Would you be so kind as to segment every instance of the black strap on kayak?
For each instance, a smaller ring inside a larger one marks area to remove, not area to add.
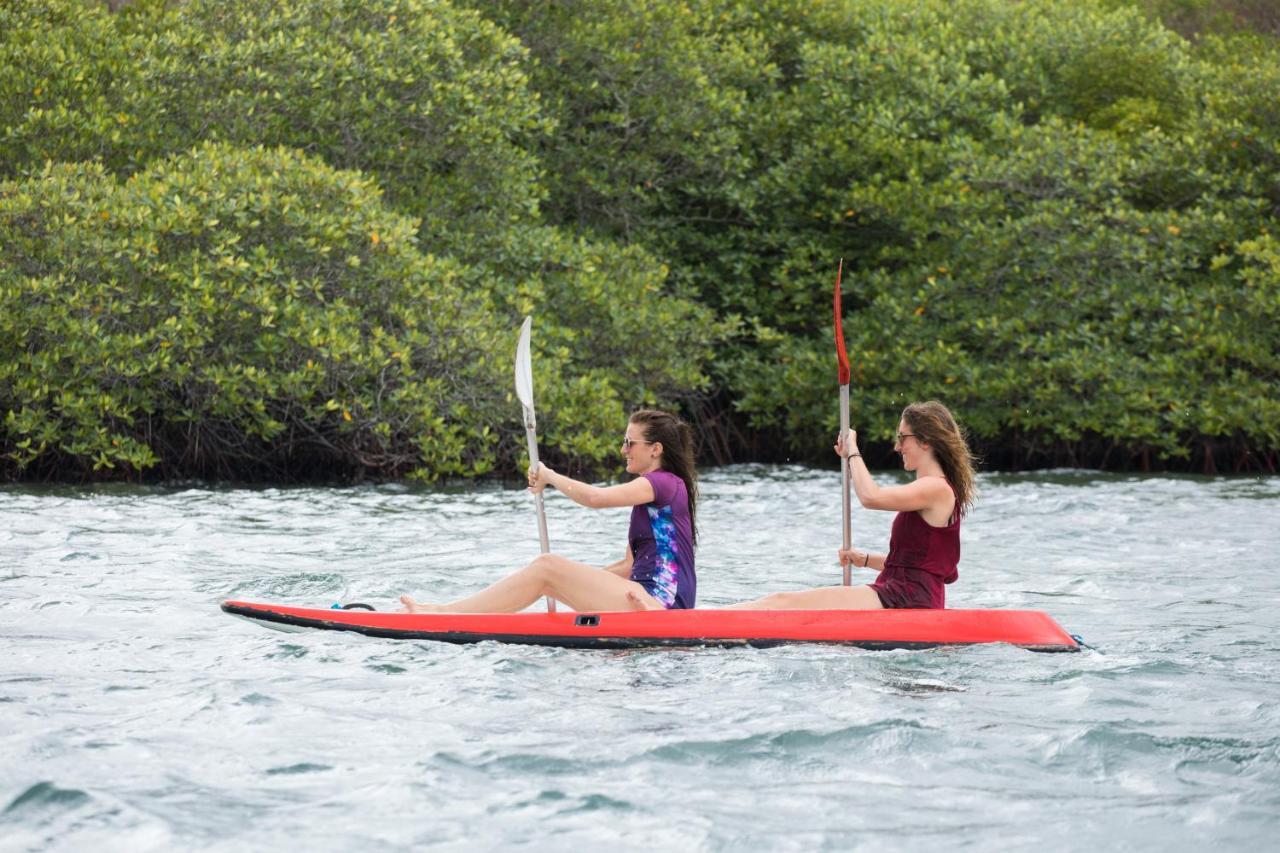
[[[333,604],[330,609],[351,610],[361,609],[369,611],[375,611],[375,608],[368,604],[356,602],[345,604]]]
[[[1071,638],[1082,648],[1088,649],[1096,651],[1096,648],[1087,644],[1084,640],[1081,635],[1075,634],[1070,634]]]

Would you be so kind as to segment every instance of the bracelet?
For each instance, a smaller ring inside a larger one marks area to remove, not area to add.
[[[870,556],[869,552],[865,552],[864,563],[864,568],[869,566],[869,562]]]
[[[858,453],[851,453],[853,454],[849,454],[847,458],[861,458],[862,454]]]

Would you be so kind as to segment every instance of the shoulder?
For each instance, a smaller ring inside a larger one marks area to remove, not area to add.
[[[920,476],[901,486],[887,487],[911,495],[916,499],[931,501],[945,497],[951,497],[953,493],[951,486],[945,477],[931,475],[927,476]]]
[[[954,496],[954,488],[948,479],[944,476],[929,476],[920,478],[920,482],[933,494],[949,496]]]
[[[944,504],[950,504],[954,499],[954,493],[952,487],[944,477],[938,476],[924,476],[918,478],[906,485],[901,487],[903,494],[910,496],[910,503],[915,504],[913,508],[922,511],[942,508]]]
[[[922,479],[928,494],[932,500],[942,503],[950,503],[955,501],[956,495],[954,488],[950,482],[944,477],[927,477]]]
[[[650,482],[654,492],[654,503],[661,505],[669,504],[685,493],[685,486],[680,477],[670,472],[661,470],[644,473],[642,476]]]
[[[945,477],[931,476],[918,480],[930,505],[925,509],[933,509],[939,511],[945,510],[949,517],[954,511],[958,500],[953,486]]]

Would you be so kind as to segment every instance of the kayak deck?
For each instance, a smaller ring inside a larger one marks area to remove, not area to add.
[[[402,613],[310,608],[227,600],[221,610],[270,628],[288,631],[311,629],[349,631],[380,638],[439,641],[460,644],[486,641],[590,649],[619,649],[657,647],[763,647],[801,643],[839,644],[871,649],[914,649],[1002,642],[1038,652],[1077,652],[1081,645],[1046,612],[1029,610],[962,609],[853,611],[849,610],[728,610],[706,609],[632,612],[473,614]]]

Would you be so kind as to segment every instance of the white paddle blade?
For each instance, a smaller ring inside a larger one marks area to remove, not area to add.
[[[515,383],[517,395],[523,407],[532,411],[534,407],[533,396],[533,385],[530,349],[530,339],[532,316],[527,316],[522,325],[516,352],[515,369]]]

